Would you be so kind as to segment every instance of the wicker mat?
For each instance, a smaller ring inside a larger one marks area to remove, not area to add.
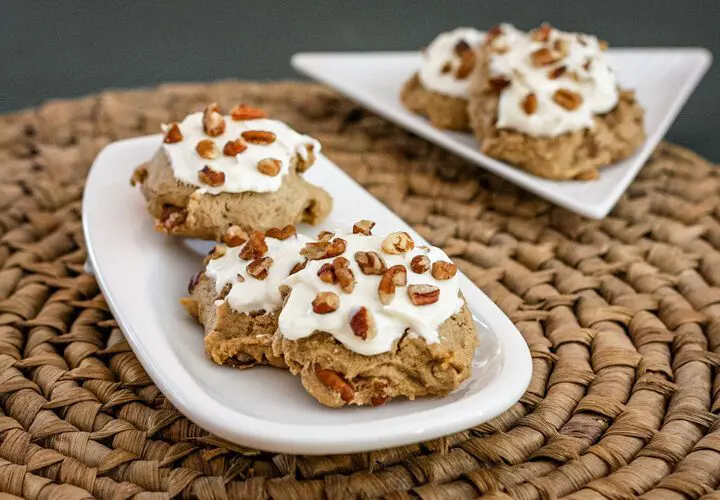
[[[720,360],[720,174],[714,166],[686,149],[666,144],[660,147],[612,213],[605,221],[588,221],[531,196],[384,121],[322,87],[297,83],[261,84],[222,82],[208,85],[169,85],[150,90],[110,92],[78,100],[50,102],[39,108],[0,118],[0,499],[159,498],[171,497],[281,499],[418,498],[474,498],[482,494],[525,499],[650,497],[675,498],[720,497],[720,376],[716,368]],[[534,373],[528,392],[509,411],[487,423],[449,437],[405,447],[346,456],[290,456],[245,449],[214,437],[179,414],[147,377],[113,320],[93,278],[82,271],[85,258],[80,217],[83,179],[96,153],[111,140],[157,132],[162,121],[175,120],[215,99],[226,108],[240,101],[267,107],[273,115],[322,140],[327,155],[434,243],[444,248],[462,268],[516,323],[532,350]]]

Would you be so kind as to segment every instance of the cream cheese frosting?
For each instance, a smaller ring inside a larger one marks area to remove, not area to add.
[[[455,97],[464,98],[468,97],[470,81],[469,74],[458,79],[458,71],[462,63],[461,50],[457,49],[459,43],[466,50],[461,43],[467,44],[470,51],[484,41],[484,34],[472,28],[462,27],[449,32],[442,33],[426,48],[423,54],[421,67],[418,73],[420,81],[425,88],[443,94]]]
[[[347,259],[356,282],[354,289],[351,293],[344,293],[338,285],[319,280],[318,272],[324,264],[332,262],[333,258],[309,261],[303,270],[288,277],[281,283],[292,289],[280,314],[279,323],[279,333],[287,339],[296,340],[307,337],[318,331],[327,332],[351,351],[364,355],[375,355],[390,351],[398,339],[406,333],[423,338],[428,343],[440,342],[438,327],[462,308],[464,303],[459,294],[459,279],[457,274],[446,280],[435,279],[429,270],[420,274],[413,272],[409,266],[414,256],[425,255],[430,262],[451,261],[443,251],[435,247],[416,247],[405,253],[391,255],[382,251],[383,236],[348,234],[338,236],[346,241],[346,251],[341,255]],[[380,301],[378,291],[381,275],[364,275],[354,256],[359,251],[366,252],[375,251],[384,261],[386,266],[402,265],[407,268],[407,285],[397,287],[392,301],[386,305]],[[350,318],[362,307],[367,309],[374,321],[376,333],[373,337],[364,339],[356,335],[350,325]],[[439,299],[435,303],[419,306],[412,303],[407,292],[407,286],[421,284],[436,286],[439,290]],[[322,314],[314,312],[312,303],[319,292],[334,292],[339,298],[339,307],[333,312]]]
[[[535,137],[553,137],[566,133],[594,127],[594,115],[611,111],[619,101],[616,77],[608,65],[600,43],[596,37],[591,35],[564,32],[543,25],[534,32],[525,33],[508,24],[503,24],[493,33],[488,42],[491,55],[489,70],[491,79],[506,80],[510,83],[501,90],[496,127],[513,129]],[[534,102],[529,107],[524,104],[531,94]]]
[[[206,194],[257,192],[274,192],[280,189],[284,178],[288,173],[292,158],[296,155],[307,161],[309,146],[317,154],[320,150],[320,144],[314,138],[298,133],[283,122],[267,119],[233,120],[231,116],[224,116],[225,128],[223,133],[214,137],[207,136],[203,127],[203,112],[189,114],[178,126],[182,135],[182,140],[171,143],[163,143],[162,148],[168,159],[176,179],[186,184],[198,187],[197,193]],[[268,145],[247,143],[247,149],[234,156],[228,156],[222,152],[227,142],[238,140],[243,132],[256,130],[272,132],[275,136],[275,141]],[[198,181],[198,173],[204,166],[209,166],[213,171],[224,173],[224,183],[215,187]],[[198,143],[204,140],[213,141],[219,153],[215,159],[204,159],[196,150]],[[267,175],[258,170],[258,163],[267,157],[280,161],[280,168],[278,175]]]

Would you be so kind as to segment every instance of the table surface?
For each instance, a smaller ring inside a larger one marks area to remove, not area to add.
[[[54,101],[19,114],[0,116],[0,491],[2,498],[127,498],[140,493],[203,498],[474,498],[483,493],[507,494],[516,498],[626,498],[645,493],[654,498],[720,497],[720,375],[720,170],[687,149],[665,144],[658,149],[610,216],[602,221],[586,220],[533,197],[373,115],[320,86],[294,83],[266,84],[227,82],[199,85],[169,85],[145,91],[105,92],[75,101]],[[226,109],[239,101],[266,107],[271,114],[320,139],[328,156],[435,245],[441,246],[517,325],[532,351],[534,376],[526,393],[510,410],[487,423],[441,439],[393,449],[338,456],[296,456],[265,453],[224,442],[190,422],[168,403],[134,357],[91,276],[85,274],[80,208],[84,177],[96,153],[111,140],[156,132],[163,121],[175,120],[213,100]]]

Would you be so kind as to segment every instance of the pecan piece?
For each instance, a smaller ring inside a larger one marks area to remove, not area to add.
[[[425,273],[429,269],[431,264],[430,260],[427,256],[423,255],[417,255],[410,261],[410,267],[413,272],[419,274]]]
[[[359,251],[354,254],[354,257],[362,273],[366,275],[380,275],[384,274],[386,270],[386,266],[383,260],[377,252],[371,251],[367,252],[363,251]]]
[[[352,293],[356,284],[353,272],[350,268],[350,262],[344,257],[338,257],[333,260],[332,266],[334,271],[334,274],[341,289],[346,293]]]
[[[570,111],[574,110],[581,106],[582,102],[582,97],[580,94],[570,90],[561,88],[555,91],[553,95],[553,99],[555,103],[566,109]]]
[[[237,225],[233,225],[228,228],[223,236],[223,242],[229,247],[235,247],[239,246],[244,243],[248,240],[248,236],[247,232]]]
[[[542,25],[533,31],[531,37],[533,41],[544,42],[548,41],[552,28],[548,23],[543,23]]]
[[[414,242],[411,237],[407,232],[392,232],[383,241],[381,247],[384,252],[390,254],[401,254],[411,250],[414,248]]]
[[[521,106],[525,113],[529,115],[533,114],[537,109],[538,103],[536,94],[532,93],[528,93],[521,103]]]
[[[555,63],[558,59],[556,55],[547,47],[543,47],[533,52],[530,57],[533,65],[537,67],[549,65]]]
[[[271,144],[276,140],[276,136],[273,132],[269,131],[259,130],[248,130],[241,133],[242,138],[246,141],[251,144],[260,145],[267,145]]]
[[[296,229],[294,225],[287,225],[282,228],[271,228],[266,231],[265,235],[268,237],[280,240],[285,240],[295,235],[296,233]]]
[[[459,80],[463,80],[467,78],[475,67],[476,56],[474,51],[471,50],[462,54],[460,64],[456,70],[455,77]]]
[[[156,227],[156,230],[162,230],[171,231],[176,227],[182,224],[187,219],[187,211],[175,206],[167,205],[162,208],[160,220],[160,228]]]
[[[313,311],[317,314],[327,314],[335,311],[339,308],[340,302],[338,295],[333,292],[318,292],[312,303]]]
[[[198,172],[198,180],[204,184],[214,187],[220,186],[224,184],[225,180],[225,175],[223,172],[214,170],[210,166],[206,165]]]
[[[452,70],[452,66],[450,62],[446,62],[441,68],[441,74],[447,74],[451,72]]]
[[[242,260],[254,260],[260,258],[267,252],[268,248],[267,244],[265,241],[265,237],[263,233],[258,231],[253,231],[250,235],[249,239],[238,255]]]
[[[205,159],[209,159],[209,160],[217,158],[219,155],[219,150],[214,141],[207,139],[203,139],[198,142],[195,149],[199,156]]]
[[[502,29],[500,25],[495,25],[489,29],[486,35],[485,42],[485,43],[489,43],[491,42],[496,38],[502,35],[503,33]]]
[[[340,397],[344,402],[349,403],[354,399],[355,393],[353,388],[342,375],[335,371],[323,369],[316,366],[315,371],[316,376],[323,385],[329,389],[339,393]]]
[[[306,243],[304,247],[300,250],[300,254],[309,259],[310,260],[319,260],[325,258],[327,250],[330,245],[329,241],[319,241],[317,242],[310,242]]]
[[[405,286],[407,282],[407,271],[405,266],[399,264],[392,266],[386,271],[385,275],[389,275],[392,281],[395,286]]]
[[[163,142],[170,144],[179,142],[183,140],[183,136],[177,123],[172,123],[167,129],[164,137]]]
[[[447,280],[452,278],[456,275],[457,271],[457,266],[453,263],[445,261],[437,261],[432,264],[432,271],[431,273],[434,278],[438,280]]]
[[[137,167],[133,172],[130,182],[131,186],[135,186],[135,185],[144,183],[148,176],[148,170],[144,164]]]
[[[193,275],[189,281],[187,290],[189,294],[193,294],[192,293],[198,284],[200,280],[200,279],[203,275],[203,271],[199,271]]]
[[[325,241],[329,242],[335,234],[334,232],[323,230],[318,233],[317,238],[320,241]]]
[[[337,283],[337,279],[334,268],[333,264],[329,263],[324,263],[318,271],[317,275],[321,281],[329,284],[333,284]]]
[[[327,249],[326,253],[326,257],[335,257],[340,255],[344,253],[347,247],[347,243],[344,239],[340,238],[334,238],[330,243]]]
[[[407,293],[410,300],[414,305],[419,306],[433,304],[439,300],[440,292],[439,288],[431,285],[423,284],[418,285],[409,285],[407,288]]]
[[[370,220],[360,220],[353,225],[353,234],[361,234],[366,236],[370,236],[372,228],[375,226],[375,222]]]
[[[376,334],[376,328],[373,316],[369,310],[365,307],[360,307],[351,313],[349,323],[354,334],[361,339],[366,340],[373,338]]]
[[[563,65],[557,67],[553,69],[548,72],[548,78],[552,80],[556,79],[560,77],[567,71],[567,67]]]
[[[499,93],[503,91],[507,87],[511,84],[510,80],[505,77],[506,76],[502,76],[498,76],[490,78],[487,83],[487,88],[493,92]]]
[[[259,280],[263,280],[267,278],[270,268],[274,260],[270,257],[261,257],[263,258],[258,258],[252,261],[247,265],[246,269],[249,275]]]
[[[231,110],[230,114],[233,120],[239,121],[244,120],[249,120],[256,119],[267,118],[268,114],[264,109],[250,106],[242,104],[239,104]]]
[[[241,138],[232,141],[228,141],[225,145],[223,149],[223,154],[227,156],[235,156],[241,153],[247,149],[247,143]]]
[[[381,304],[389,305],[394,298],[397,285],[398,286],[405,286],[407,276],[405,267],[401,265],[395,265],[388,269],[383,275],[378,286],[378,293]]]
[[[225,255],[227,246],[226,248],[224,245],[216,244],[208,253],[208,254],[204,260],[204,264],[208,265],[207,264],[209,261],[217,259]]]
[[[225,120],[221,113],[217,104],[212,102],[204,111],[202,120],[204,132],[209,136],[216,137],[222,134],[225,130],[226,125]]]
[[[464,40],[459,40],[454,47],[454,52],[459,56],[461,56],[468,51],[471,50],[471,46]]]
[[[264,158],[257,163],[257,167],[258,171],[265,175],[273,177],[279,175],[282,165],[281,161],[277,159],[269,158]]]
[[[308,260],[306,259],[301,262],[296,263],[291,269],[288,275],[292,275],[302,270],[306,267]]]
[[[608,49],[609,45],[609,44],[607,41],[603,40],[598,40],[598,44],[599,48],[603,51],[605,51]]]

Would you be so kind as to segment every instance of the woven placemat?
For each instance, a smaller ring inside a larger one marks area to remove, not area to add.
[[[39,108],[0,118],[0,499],[161,498],[172,496],[224,499],[474,498],[482,494],[528,499],[648,496],[670,498],[720,497],[720,376],[715,368],[720,360],[720,174],[711,164],[684,148],[662,144],[609,217],[602,221],[585,220],[531,196],[392,125],[322,87],[298,83],[260,84],[222,82],[209,85],[167,85],[152,90],[108,92],[78,100],[50,102]],[[129,348],[91,276],[85,274],[80,208],[84,177],[96,153],[111,140],[157,132],[162,121],[176,120],[211,101],[227,107],[240,101],[266,107],[275,116],[322,140],[327,155],[434,244],[443,247],[461,267],[516,323],[532,350],[534,373],[528,392],[509,411],[485,424],[442,439],[394,449],[344,456],[291,456],[248,450],[212,436],[177,412],[152,383]]]

